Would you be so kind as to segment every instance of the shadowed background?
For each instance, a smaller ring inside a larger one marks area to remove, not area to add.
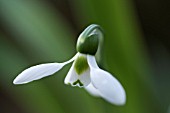
[[[134,1],[124,0],[109,0],[105,1],[97,0],[30,0],[0,0],[0,108],[2,113],[167,113],[170,102],[170,53],[169,55],[170,47],[169,41],[170,36],[169,32],[170,28],[170,14],[169,1],[153,0],[138,0]],[[15,77],[22,71],[30,66],[42,63],[55,62],[63,62],[71,58],[76,52],[76,41],[79,35],[86,27],[93,23],[99,24],[104,30],[105,37],[104,42],[104,56],[106,64],[107,64],[105,68],[110,72],[121,82],[125,89],[127,94],[127,102],[125,106],[118,106],[112,105],[101,99],[90,96],[84,89],[72,87],[64,84],[64,79],[71,65],[65,66],[62,70],[51,76],[25,85],[13,85],[12,82]]]

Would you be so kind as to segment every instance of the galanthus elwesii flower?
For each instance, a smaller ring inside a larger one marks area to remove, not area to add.
[[[81,88],[85,88],[91,95],[101,97],[112,104],[121,105],[125,104],[126,100],[126,96],[125,91],[120,82],[109,73],[108,72],[101,69],[99,67],[97,63],[95,55],[97,56],[101,49],[100,38],[103,37],[102,32],[102,31],[99,25],[91,24],[93,25],[88,26],[80,35],[77,42],[77,53],[74,57],[67,61],[62,63],[49,63],[37,65],[29,68],[25,70],[20,74],[17,76],[13,82],[15,84],[24,84],[32,81],[37,80],[42,78],[53,74],[58,71],[67,64],[73,62],[73,63],[64,81],[65,84],[69,84],[72,86],[77,86]]]

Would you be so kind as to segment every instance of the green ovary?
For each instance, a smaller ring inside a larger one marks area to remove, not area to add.
[[[89,68],[86,57],[82,56],[79,56],[75,61],[74,69],[75,69],[77,74],[80,75],[84,72]]]

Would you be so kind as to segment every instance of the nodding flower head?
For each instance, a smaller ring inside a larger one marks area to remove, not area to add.
[[[97,51],[101,51],[99,49],[100,36],[101,38],[102,31],[99,25],[93,24],[89,26],[80,34],[80,35],[77,42],[77,53],[74,57],[67,61],[62,63],[49,63],[33,66],[25,70],[17,76],[13,82],[15,84],[24,84],[32,81],[37,80],[50,75],[54,74],[67,64],[73,62],[73,63],[65,78],[64,83],[73,86],[77,86],[81,88],[85,88],[90,94],[94,96],[101,97],[107,101],[113,104],[118,105],[124,105],[126,101],[126,96],[124,88],[122,86],[118,80],[109,73],[99,68],[98,64],[97,64],[95,56]]]

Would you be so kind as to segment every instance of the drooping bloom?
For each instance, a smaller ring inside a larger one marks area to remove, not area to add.
[[[108,72],[101,69],[99,67],[97,64],[95,56],[97,50],[96,47],[98,47],[98,39],[96,42],[94,28],[99,26],[93,25],[92,25],[87,28],[86,27],[86,31],[93,27],[92,32],[90,32],[90,36],[88,33],[87,35],[88,37],[93,38],[93,40],[91,39],[87,41],[83,42],[83,41],[80,37],[78,40],[78,51],[76,55],[74,57],[67,61],[62,63],[50,63],[37,65],[29,68],[25,70],[20,74],[17,76],[13,82],[15,84],[24,84],[32,81],[37,80],[42,78],[53,74],[69,63],[73,62],[73,63],[64,81],[65,84],[69,84],[72,86],[77,86],[83,88],[84,88],[92,95],[96,96],[101,97],[112,104],[121,105],[125,104],[126,98],[125,90],[124,89],[118,80],[115,78],[109,73]],[[94,48],[90,48],[90,51],[88,46],[92,46]],[[92,42],[92,45],[88,44]],[[97,42],[96,44],[94,43]],[[85,49],[83,48],[86,47]]]

